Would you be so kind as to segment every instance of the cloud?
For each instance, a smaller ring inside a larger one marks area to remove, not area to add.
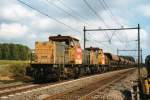
[[[36,30],[47,31],[55,26],[54,24],[50,19],[46,18],[37,17],[31,21],[31,24],[32,28]]]
[[[2,20],[16,21],[20,21],[32,19],[33,16],[34,18],[35,14],[31,11],[29,11],[20,5],[18,4],[9,4],[9,7],[7,6],[0,7],[1,8],[0,11],[1,12],[0,16],[1,20],[4,19]]]
[[[2,37],[6,39],[11,38],[17,38],[22,36],[28,32],[28,27],[27,26],[16,23],[8,24],[2,23],[0,26],[0,37]]]
[[[32,48],[34,47],[34,42],[38,40],[39,41],[47,41],[49,36],[54,35],[62,34],[63,35],[68,35],[73,36],[79,39],[82,46],[83,46],[83,26],[86,26],[86,28],[106,28],[103,22],[97,18],[97,17],[87,6],[82,0],[73,0],[75,1],[69,0],[61,0],[61,1],[72,9],[76,11],[74,12],[70,10],[64,6],[58,1],[57,0],[53,3],[55,3],[60,7],[61,7],[74,16],[79,17],[79,21],[73,18],[61,10],[41,0],[30,0],[32,1],[25,0],[21,0],[25,2],[30,2],[31,5],[41,10],[41,11],[46,13],[67,25],[68,25],[78,31],[79,31],[79,33],[68,28],[66,26],[59,23],[47,17],[42,15],[35,11],[21,4],[15,0],[1,0],[0,3],[0,42],[10,42],[21,43],[26,44]],[[130,20],[130,16],[134,15],[133,19],[137,17],[137,13],[133,13],[134,8],[139,7],[142,14],[147,15],[145,16],[150,16],[148,9],[149,9],[148,5],[140,5],[138,4],[134,6],[133,3],[138,2],[140,1],[138,0],[110,0],[105,1],[107,2],[111,10],[114,14],[116,19],[125,27],[129,27],[133,22],[134,21]],[[103,41],[109,40],[104,32],[86,32],[92,35],[87,35],[87,39],[90,41],[87,41],[87,46],[97,46],[103,49],[106,51],[115,53],[116,52],[116,48],[121,48],[119,49],[125,48],[125,43],[121,43],[119,39],[118,41],[118,36],[123,42],[126,41],[126,36],[130,40],[136,40],[137,38],[137,31],[126,31],[124,34],[124,31],[119,31],[121,32],[116,32],[117,36],[113,36],[111,44],[105,42],[99,43]],[[121,27],[121,25],[117,25],[115,21],[108,15],[108,11],[105,11],[99,3],[98,0],[87,0],[92,7],[96,10],[103,19],[110,27],[111,28],[116,28]],[[147,48],[148,46],[147,42],[149,41],[148,38],[148,33],[145,29],[141,30],[141,42],[142,47]],[[130,49],[134,47],[135,50],[136,43],[131,43],[128,46],[129,50]],[[109,37],[112,35],[113,31],[109,32],[105,32],[109,35]],[[96,41],[93,40],[95,39]]]
[[[143,14],[145,15],[143,16],[150,17],[150,13],[149,8],[150,10],[150,4],[143,4],[145,5],[141,5],[138,7],[138,11],[140,11],[142,15]]]

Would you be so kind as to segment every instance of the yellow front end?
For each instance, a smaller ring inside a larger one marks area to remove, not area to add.
[[[54,46],[52,42],[36,42],[35,45],[35,58],[34,63],[47,64],[52,64],[54,61],[53,57],[54,59],[53,55],[54,49],[53,51],[54,47]]]
[[[105,64],[105,57],[102,49],[101,48],[98,52],[98,64],[103,65]]]

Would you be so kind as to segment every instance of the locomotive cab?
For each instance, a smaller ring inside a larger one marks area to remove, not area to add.
[[[64,60],[64,64],[82,64],[82,50],[79,43],[79,40],[75,38],[68,36],[63,36],[59,35],[57,36],[53,36],[49,37],[49,41],[52,41],[59,44],[64,43],[64,49],[61,48],[61,51],[65,52],[63,53],[64,55],[62,59]]]
[[[100,65],[104,65],[105,64],[105,56],[104,56],[103,50],[99,48],[96,48],[96,47],[90,47],[85,49],[86,52],[85,52],[85,55],[86,57],[85,57],[85,60],[84,59],[85,63],[92,65],[91,64],[100,64]],[[88,55],[88,58],[87,58],[87,55]],[[88,59],[89,58],[89,59]]]
[[[68,74],[72,73],[69,68],[74,65],[78,65],[82,64],[82,50],[79,43],[79,40],[75,38],[68,36],[63,36],[57,35],[59,36],[51,36],[49,37],[49,41],[43,42],[35,42],[35,47],[34,54],[32,54],[31,61],[30,71],[28,67],[27,71],[27,75],[31,76],[32,77],[36,80],[44,80],[59,79],[57,78],[63,77],[63,75],[67,73]]]

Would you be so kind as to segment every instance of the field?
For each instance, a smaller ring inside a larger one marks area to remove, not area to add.
[[[18,60],[20,61],[16,60],[0,60],[0,65],[6,65],[19,64],[26,64],[30,62],[28,61],[22,61]]]
[[[25,69],[28,65],[29,67],[29,61],[23,61],[9,60],[0,60],[0,82],[4,82],[4,83],[16,81],[25,81],[26,77],[25,79],[26,76],[25,75]]]

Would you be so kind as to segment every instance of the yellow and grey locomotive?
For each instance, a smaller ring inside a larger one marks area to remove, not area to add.
[[[43,42],[35,42],[35,48],[34,53],[32,53],[31,61],[31,65],[26,71],[27,75],[31,76],[34,80],[39,81],[55,80],[73,78],[77,78],[80,76],[92,74],[100,73],[108,71],[120,69],[124,68],[128,68],[127,64],[134,64],[134,61],[131,60],[124,57],[120,57],[116,55],[114,55],[110,53],[104,53],[103,50],[97,47],[91,47],[87,48],[84,50],[82,50],[78,39],[70,36],[63,36],[59,35],[57,36],[51,36],[49,37],[49,41]]]

